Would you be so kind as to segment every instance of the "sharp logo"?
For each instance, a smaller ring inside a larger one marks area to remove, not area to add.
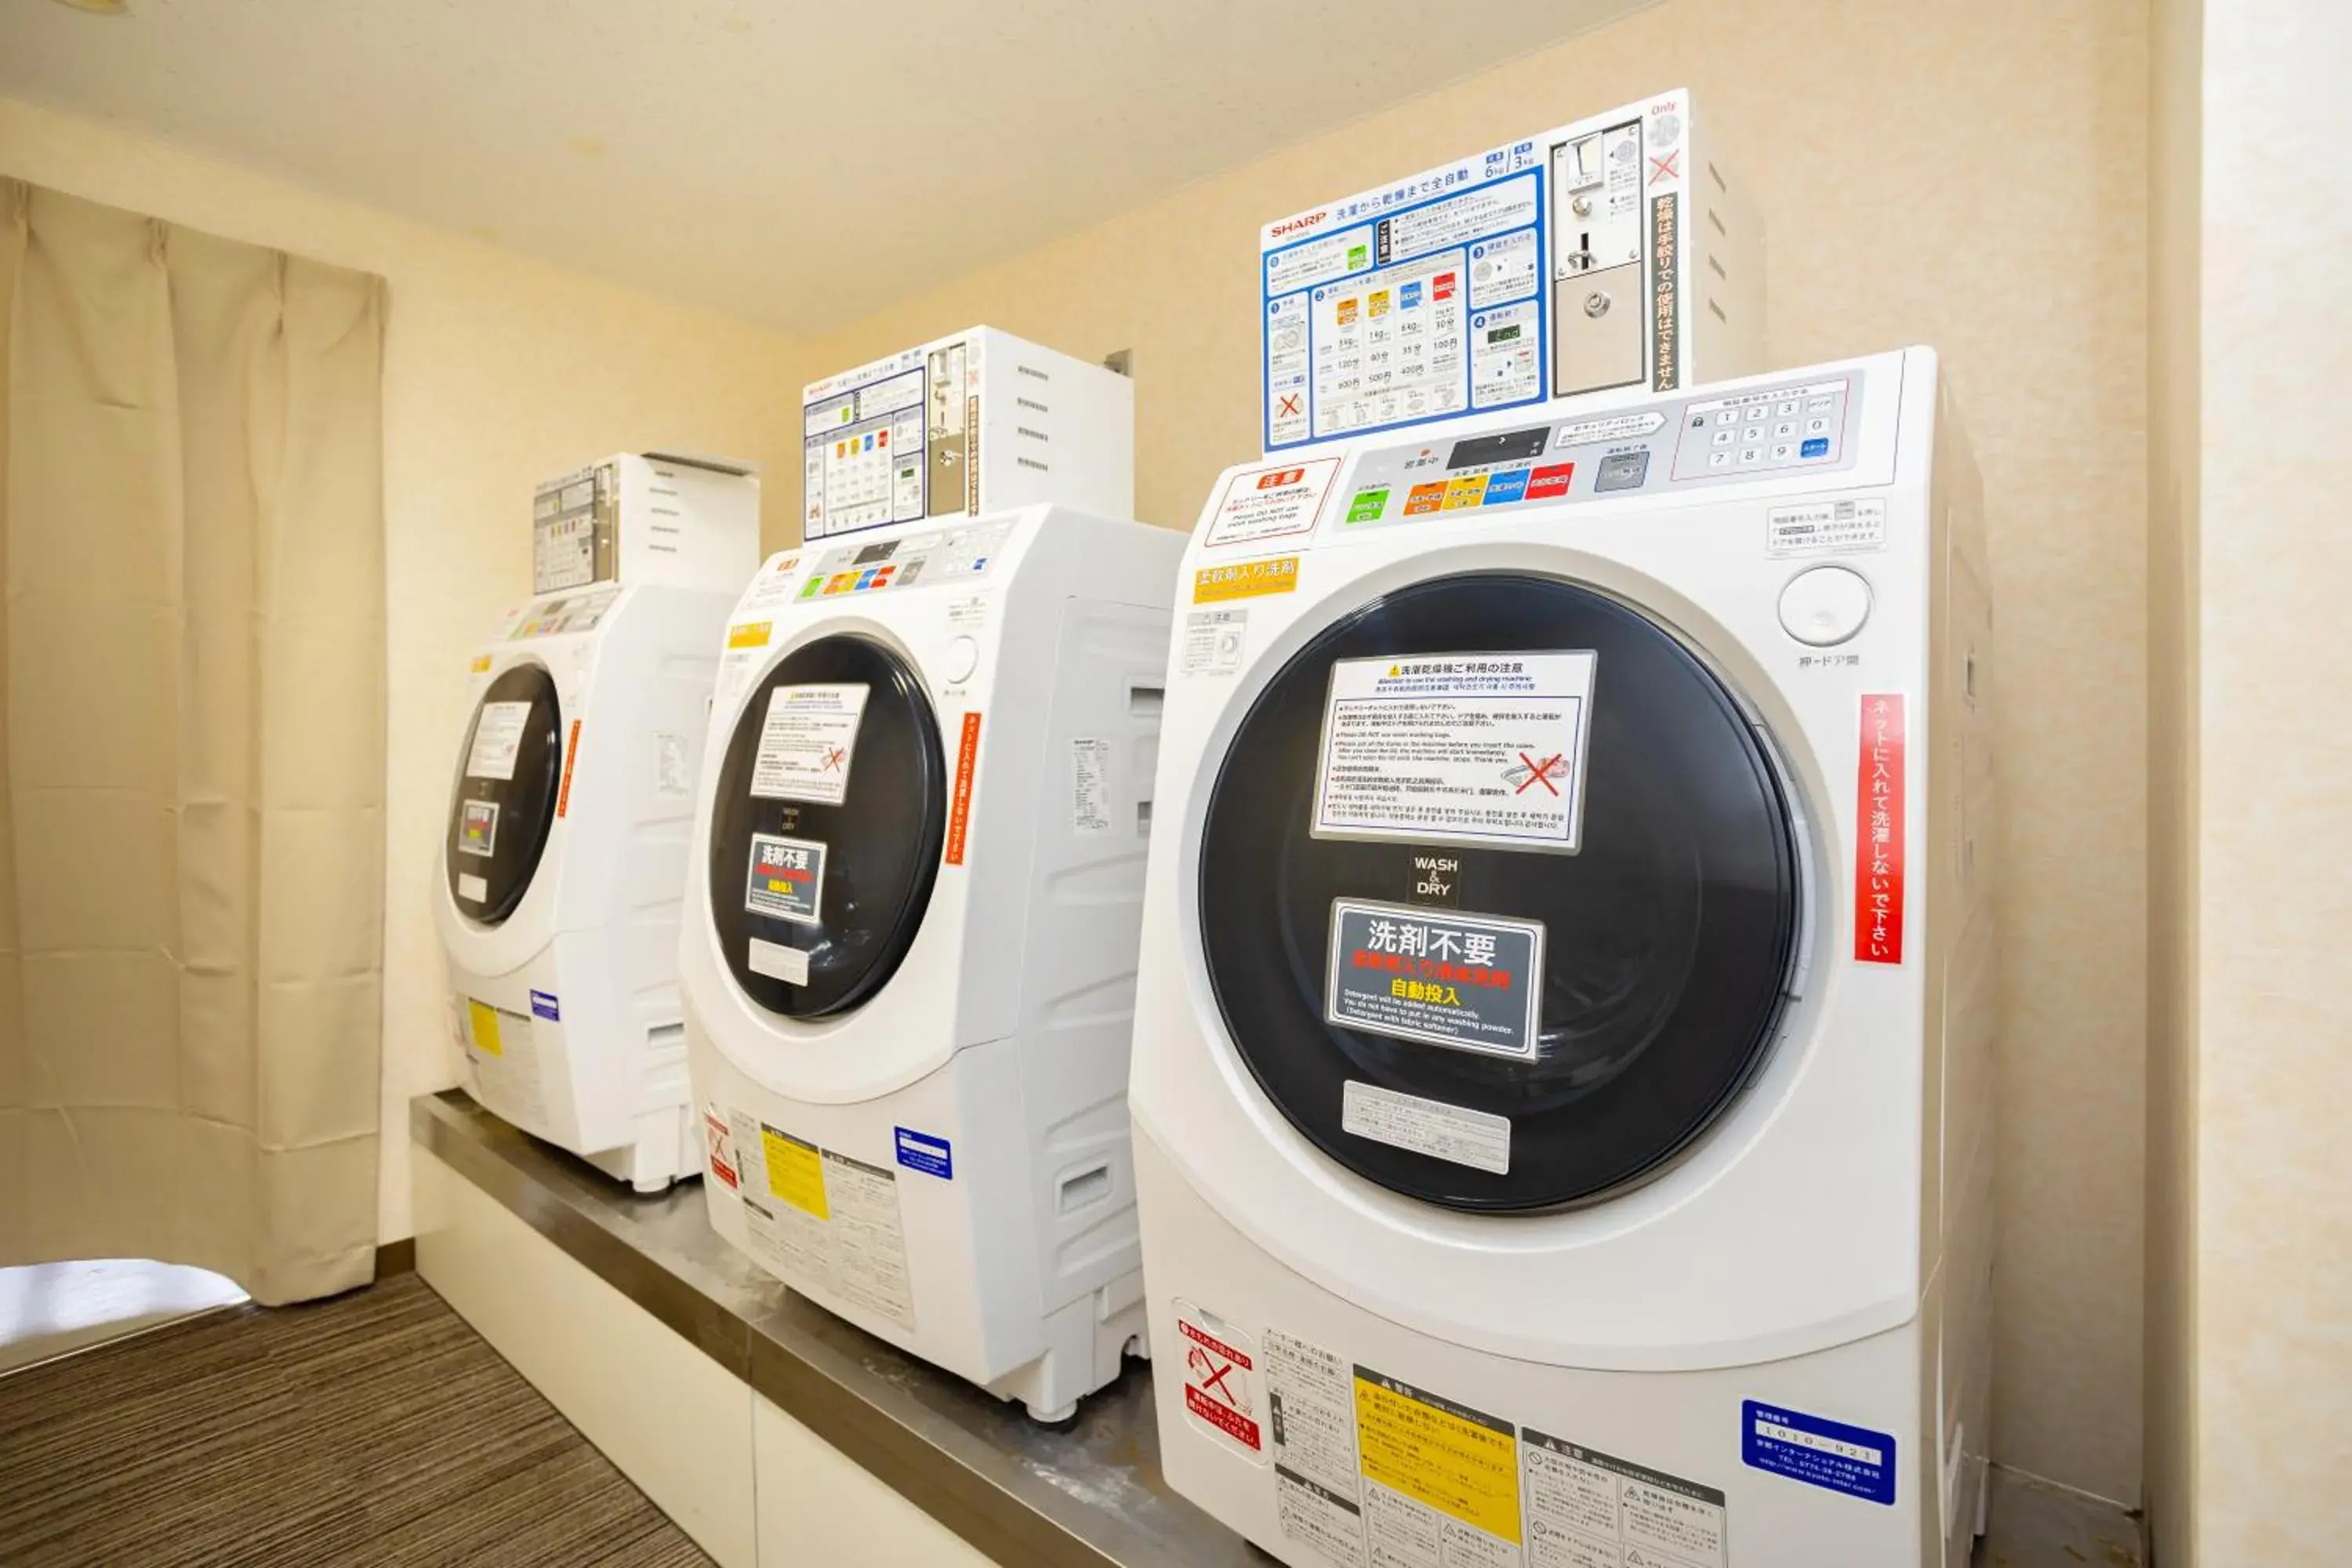
[[[1273,237],[1279,238],[1318,226],[1328,215],[1325,211],[1318,211],[1308,215],[1282,221],[1271,226],[1270,233]]]

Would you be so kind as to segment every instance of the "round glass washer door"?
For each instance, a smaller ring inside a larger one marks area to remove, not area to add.
[[[519,663],[496,677],[478,705],[462,747],[445,840],[445,874],[457,908],[481,924],[499,926],[509,918],[526,894],[541,858],[559,802],[562,760],[562,711],[555,683],[545,667]]]
[[[949,790],[939,726],[920,677],[898,651],[866,635],[838,634],[817,638],[786,655],[749,694],[718,768],[706,891],[718,942],[737,984],[762,1009],[789,1018],[813,1020],[845,1013],[872,998],[894,975],[919,933],[937,875],[945,839]]]
[[[1538,1212],[1596,1200],[1658,1171],[1724,1112],[1769,1054],[1790,990],[1801,924],[1799,835],[1776,767],[1731,692],[1675,635],[1621,600],[1553,577],[1477,572],[1426,579],[1368,602],[1324,630],[1281,668],[1247,710],[1220,765],[1202,830],[1197,896],[1206,973],[1231,1039],[1274,1106],[1315,1145],[1352,1173],[1405,1196],[1468,1212]],[[1581,793],[1575,853],[1474,841],[1404,818],[1445,816],[1485,745],[1530,721],[1527,703],[1381,700],[1350,714],[1354,751],[1332,756],[1353,813],[1387,787],[1396,836],[1378,840],[1316,832],[1328,703],[1421,658],[1562,668],[1557,653],[1590,654],[1580,780],[1570,745],[1507,761],[1469,811],[1542,812],[1571,788]],[[1349,771],[1371,734],[1399,761]],[[1453,780],[1432,795],[1413,775]]]

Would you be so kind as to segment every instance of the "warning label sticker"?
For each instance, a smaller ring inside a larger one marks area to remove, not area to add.
[[[522,739],[532,706],[529,701],[500,701],[485,703],[479,711],[465,769],[465,776],[505,782],[512,781]]]
[[[1333,666],[1318,758],[1315,832],[1318,837],[1407,841],[1494,844],[1564,852],[1579,849],[1583,778],[1597,656],[1580,651],[1445,655],[1340,660]]]
[[[1289,593],[1297,588],[1298,560],[1295,555],[1219,567],[1203,567],[1196,570],[1192,595],[1195,604],[1203,604]]]
[[[1325,1016],[1331,1023],[1400,1038],[1524,1059],[1537,1054],[1545,928],[1538,921],[1444,912],[1340,898],[1333,901]]]
[[[1664,1568],[1726,1568],[1726,1498],[1723,1492],[1525,1427],[1520,1434],[1529,1568],[1565,1568],[1580,1563],[1658,1563]]]
[[[457,847],[460,853],[483,858],[493,857],[499,806],[496,802],[466,798],[461,802]]]
[[[1224,1443],[1257,1461],[1265,1458],[1265,1434],[1258,1404],[1258,1363],[1250,1337],[1181,1299],[1175,1302],[1184,1374],[1184,1402],[1190,1419]]]
[[[1071,824],[1073,832],[1086,837],[1110,833],[1114,828],[1111,780],[1112,742],[1103,738],[1074,738],[1070,742],[1071,801]]]
[[[719,1115],[714,1104],[706,1104],[704,1118],[706,1142],[706,1163],[709,1175],[732,1191],[740,1191],[740,1179],[731,1128],[727,1120]]]
[[[1475,1562],[1517,1561],[1517,1552],[1499,1556],[1491,1548],[1507,1542],[1515,1548],[1521,1539],[1516,1431],[1513,1425],[1358,1365],[1353,1373],[1360,1474],[1367,1484],[1364,1499],[1375,1538],[1391,1534],[1444,1540],[1438,1560],[1454,1561],[1459,1550],[1453,1540],[1465,1529],[1475,1533],[1463,1543]]]
[[[461,1038],[468,1073],[467,1089],[486,1107],[503,1119],[531,1131],[544,1132],[549,1123],[535,1047],[535,1037],[530,1017],[468,998]]]
[[[824,843],[757,833],[752,836],[745,909],[750,913],[805,924],[818,925],[826,852]]]
[[[755,758],[750,794],[755,797],[794,800],[835,806],[845,802],[852,755],[869,688],[861,683],[776,686],[772,692]]]
[[[1881,499],[1823,501],[1770,509],[1768,514],[1766,547],[1768,556],[1777,558],[1881,552],[1885,548],[1885,501]]]
[[[762,1264],[798,1288],[872,1312],[909,1331],[916,1325],[896,1173],[794,1136],[739,1111],[730,1112],[728,1122],[740,1160],[740,1194],[751,1250]]]
[[[1513,1423],[1345,1359],[1322,1345],[1268,1329],[1264,1365],[1271,1417],[1272,1483],[1283,1536],[1353,1568],[1727,1568],[1726,1497],[1721,1490]]]
[[[1247,609],[1192,610],[1186,617],[1181,641],[1180,669],[1185,675],[1230,676],[1239,671],[1246,639]]]
[[[1342,1131],[1407,1151],[1500,1174],[1508,1174],[1512,1125],[1507,1117],[1413,1096],[1351,1079],[1343,1087]]]
[[[1311,532],[1341,459],[1330,458],[1293,465],[1280,465],[1235,472],[1228,479],[1202,542],[1206,549]]]

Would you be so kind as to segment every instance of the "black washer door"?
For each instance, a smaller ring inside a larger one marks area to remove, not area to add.
[[[1468,1211],[1538,1211],[1597,1198],[1661,1166],[1723,1111],[1767,1055],[1785,1001],[1800,925],[1798,846],[1777,773],[1732,697],[1679,640],[1622,602],[1555,579],[1500,573],[1432,578],[1371,601],[1329,627],[1286,663],[1251,706],[1223,763],[1204,822],[1199,876],[1202,940],[1213,994],[1242,1057],[1275,1105],[1312,1142],[1349,1170],[1403,1195]],[[1580,852],[1571,855],[1465,844],[1369,842],[1312,837],[1318,744],[1334,662],[1339,659],[1591,649],[1595,656]],[[1457,910],[1543,923],[1542,983],[1532,1058],[1506,1057],[1394,1037],[1327,1022],[1324,1000],[1335,898],[1416,904],[1414,855],[1458,857]],[[1433,1156],[1343,1130],[1343,1097],[1349,1081],[1509,1120],[1507,1173]]]
[[[707,894],[719,944],[738,984],[751,998],[771,1012],[803,1020],[824,1017],[857,1007],[887,983],[917,937],[930,896],[944,844],[949,787],[938,723],[919,677],[894,650],[865,636],[841,634],[819,638],[788,654],[748,696],[723,758],[716,785]],[[764,797],[751,793],[757,761],[772,695],[781,687],[860,684],[868,689],[847,761],[847,788],[839,805]],[[822,879],[815,888],[815,920],[792,919],[750,907],[754,837],[822,847]],[[774,973],[777,947],[804,954],[806,981],[796,984]],[[754,952],[769,954],[755,968]]]
[[[459,753],[445,847],[446,875],[457,909],[481,923],[496,926],[509,918],[529,889],[545,846],[557,808],[562,758],[561,710],[554,681],[543,666],[528,664],[510,667],[493,680],[478,706]],[[484,769],[482,775],[468,771],[476,763]]]

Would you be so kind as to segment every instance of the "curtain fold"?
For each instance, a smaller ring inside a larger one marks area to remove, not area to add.
[[[198,1265],[228,1275],[265,1303],[306,1299],[365,1283],[373,1268],[382,964],[384,675],[381,380],[386,290],[381,279],[195,232],[16,182],[0,181],[0,1263],[135,1255]]]

